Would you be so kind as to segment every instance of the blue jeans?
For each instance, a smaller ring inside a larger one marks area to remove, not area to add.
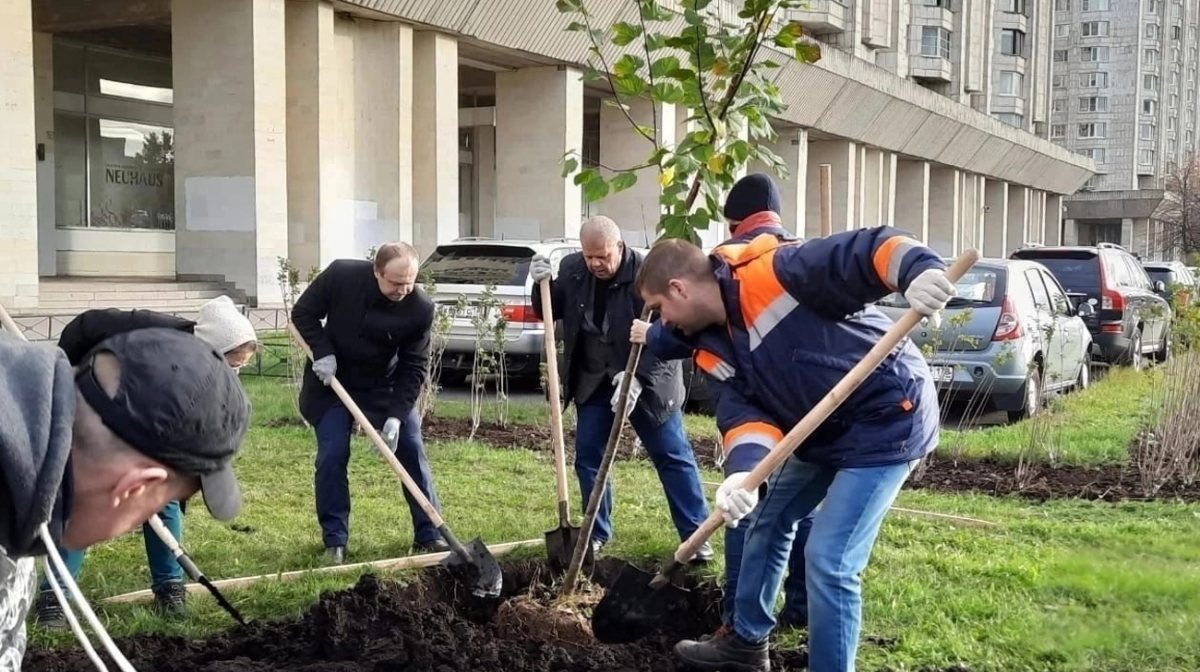
[[[786,547],[788,554],[787,575],[783,585],[785,600],[780,616],[794,623],[808,623],[808,609],[804,550],[809,536],[815,511],[799,521],[793,535],[774,537],[759,535],[754,541],[768,546],[746,550],[745,545],[746,532],[753,520],[760,515],[763,507],[759,506],[734,529],[725,528],[725,576],[722,609],[722,623],[732,628],[736,595],[743,555],[755,557],[779,552]]]
[[[641,440],[658,474],[664,490],[672,520],[682,540],[690,536],[708,518],[709,510],[692,447],[684,429],[682,413],[675,410],[662,425],[657,425],[649,413],[638,405],[628,419]],[[577,404],[576,450],[575,469],[581,488],[583,511],[587,508],[615,417],[609,401],[615,389],[610,385],[602,385],[584,404]],[[613,489],[611,479],[606,487],[592,532],[592,539],[607,543],[613,536],[611,517],[613,502]]]
[[[317,515],[326,547],[346,546],[348,542],[351,505],[347,470],[354,419],[348,409],[339,404],[327,411],[316,426],[317,449],[314,484]],[[415,409],[402,419],[396,453],[398,460],[440,514],[441,508],[435,491],[430,467],[425,455],[419,415]],[[424,544],[440,539],[440,533],[406,489],[401,486],[409,506],[414,528],[415,543]]]
[[[790,552],[786,545],[770,542],[770,538],[791,537],[798,522],[822,504],[819,515],[815,516],[805,549],[809,618],[809,669],[825,672],[853,672],[861,630],[861,573],[866,567],[884,517],[918,461],[883,467],[834,469],[800,461],[793,456],[779,469],[772,486],[757,507],[762,509],[746,531],[745,548],[764,549],[764,554],[746,553],[741,568],[734,610],[734,628],[742,638],[756,642],[765,641],[776,623],[772,614]]]
[[[158,593],[166,584],[184,582],[184,572],[169,547],[160,540],[147,522],[142,528],[147,560],[151,576],[151,589]],[[182,542],[182,518],[179,501],[170,501],[158,515],[166,527],[178,541]],[[68,550],[60,546],[58,550],[73,579],[77,584],[86,554],[86,550]],[[43,577],[40,588],[41,592],[52,592],[47,578]],[[60,578],[59,582],[65,597],[72,598],[72,593]]]

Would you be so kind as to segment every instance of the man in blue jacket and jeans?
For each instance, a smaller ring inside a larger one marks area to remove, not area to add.
[[[869,303],[899,290],[920,313],[932,316],[956,293],[939,254],[896,228],[880,227],[850,231],[811,241],[781,240],[781,236],[763,232],[744,245],[722,247],[710,256],[688,241],[670,240],[657,244],[648,254],[636,288],[663,323],[720,371],[717,419],[726,450],[725,477],[715,501],[731,528],[759,506],[759,513],[746,532],[732,627],[704,640],[679,642],[675,652],[689,668],[717,672],[769,672],[768,638],[775,623],[771,615],[791,549],[763,541],[789,533],[820,504],[805,549],[809,612],[809,668],[821,672],[853,672],[861,628],[861,573],[865,568],[885,515],[917,462],[935,448],[940,431],[936,390],[925,359],[909,340],[894,351],[763,486],[750,492],[741,485],[757,464],[869,351],[894,323]],[[761,547],[773,550],[762,555],[750,550]]]

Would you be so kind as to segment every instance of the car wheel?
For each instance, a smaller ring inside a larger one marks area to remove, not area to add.
[[[1035,416],[1041,408],[1042,403],[1041,398],[1042,393],[1039,369],[1035,368],[1030,371],[1022,393],[1024,400],[1022,408],[1007,413],[1011,423]]]
[[[1154,356],[1155,361],[1160,362],[1165,362],[1171,357],[1172,343],[1172,336],[1169,331],[1166,331],[1163,336],[1159,349]]]
[[[1141,371],[1143,363],[1142,342],[1142,329],[1136,328],[1130,340],[1128,355],[1128,362],[1135,371]]]
[[[1080,391],[1085,390],[1090,387],[1091,379],[1091,364],[1090,357],[1088,357],[1081,364],[1079,373],[1075,385],[1075,390]]]

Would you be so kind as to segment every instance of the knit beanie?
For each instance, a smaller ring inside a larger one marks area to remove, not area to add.
[[[781,199],[777,186],[769,175],[762,173],[751,173],[740,179],[731,189],[727,197],[723,212],[725,219],[741,221],[759,212],[770,211],[781,215]]]
[[[194,334],[222,354],[227,353],[238,346],[257,339],[256,331],[246,316],[241,313],[230,297],[222,295],[207,302],[200,309]]]

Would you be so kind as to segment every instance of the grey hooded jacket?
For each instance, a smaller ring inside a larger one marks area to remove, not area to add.
[[[35,557],[45,554],[45,547],[38,535],[39,528],[45,523],[54,542],[60,541],[70,503],[71,480],[63,475],[68,473],[76,393],[71,367],[64,353],[50,344],[29,344],[0,329],[0,672],[17,672],[21,667],[26,641],[25,618],[35,597]]]

